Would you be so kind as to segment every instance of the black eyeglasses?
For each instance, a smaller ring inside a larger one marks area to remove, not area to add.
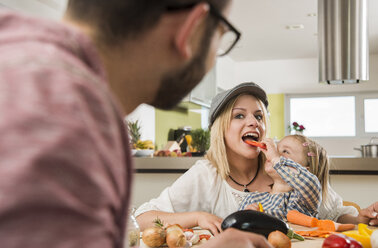
[[[217,55],[219,56],[223,56],[229,53],[235,46],[239,40],[241,36],[241,34],[222,14],[222,13],[210,3],[207,1],[203,1],[209,4],[210,8],[210,14],[211,14],[216,18],[220,20],[225,26],[224,32],[223,32],[220,44]],[[166,9],[168,11],[177,11],[179,10],[191,8],[201,2],[195,2],[197,3],[190,3],[185,5],[171,6],[167,6]]]

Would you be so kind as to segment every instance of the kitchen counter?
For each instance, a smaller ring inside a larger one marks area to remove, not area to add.
[[[292,242],[292,248],[321,248],[324,240],[324,238],[316,238],[314,237],[308,238],[306,236],[305,241],[301,241],[293,239],[291,240]],[[289,224],[293,230],[297,231],[301,230],[301,231],[311,230],[314,228],[310,228],[302,226],[297,225]],[[206,230],[195,230],[195,232],[200,234],[204,233],[207,234],[211,234]],[[149,247],[145,245],[141,239],[141,243],[140,247],[142,248],[146,248]],[[378,228],[372,227],[370,226],[369,228],[374,230]],[[357,229],[357,225],[355,229],[356,231]],[[168,247],[166,246],[160,246],[163,247]],[[197,247],[196,245],[192,247]]]
[[[135,167],[136,173],[183,173],[189,169],[196,161],[200,159],[205,159],[202,157],[135,157]],[[345,157],[330,157],[331,166],[330,170],[330,174],[339,175],[378,175],[378,158]]]
[[[357,203],[362,207],[366,207],[376,200],[371,198],[376,195],[376,189],[378,186],[378,158],[341,157],[331,157],[330,183],[333,189],[346,201],[351,201]],[[135,157],[135,169],[133,195],[133,204],[137,206],[151,199],[156,197],[168,186],[172,184],[184,173],[195,164],[195,162],[204,157]]]

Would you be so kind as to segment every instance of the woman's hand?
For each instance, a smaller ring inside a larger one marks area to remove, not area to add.
[[[364,209],[361,209],[361,210],[358,216],[359,222],[368,224],[373,226],[377,226],[378,224],[378,202],[376,202]]]
[[[197,220],[197,225],[201,227],[202,229],[206,229],[210,231],[214,236],[218,235],[222,230],[221,228],[221,224],[223,220],[223,219],[215,215],[205,212],[196,212]]]

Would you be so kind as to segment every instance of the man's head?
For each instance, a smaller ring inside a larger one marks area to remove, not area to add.
[[[170,11],[175,11],[172,7],[187,6],[206,1],[200,0],[109,0],[105,1],[101,0],[68,0],[67,11],[71,17],[83,23],[90,23],[99,29],[97,35],[99,40],[105,43],[114,45],[126,39],[133,38],[151,29],[156,25],[163,14]],[[208,0],[214,7],[221,11],[227,4],[230,0]],[[211,21],[208,26],[216,26],[215,21]]]
[[[225,31],[229,30],[229,23],[218,15],[223,15],[231,0],[110,0],[106,1],[94,0],[68,0],[67,16],[81,25],[89,26],[94,30],[91,34],[96,43],[111,49],[122,47],[125,42],[132,42],[139,39],[139,42],[150,41],[144,54],[134,59],[132,66],[135,72],[139,70],[140,78],[136,78],[131,74],[126,75],[126,67],[130,68],[130,64],[121,65],[125,72],[108,71],[110,81],[118,81],[116,93],[121,101],[127,96],[121,94],[125,91],[124,87],[130,89],[130,81],[134,81],[133,87],[144,88],[145,92],[141,90],[134,92],[134,96],[139,95],[143,100],[137,104],[144,102],[159,108],[168,109],[174,106],[198,84],[206,73],[213,65],[219,41]],[[130,53],[124,53],[118,60],[118,64],[131,59]],[[142,66],[149,77],[141,75],[140,70]],[[139,60],[143,56],[144,64]],[[117,78],[113,75],[120,73]]]

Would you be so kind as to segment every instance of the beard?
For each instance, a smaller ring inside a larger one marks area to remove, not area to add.
[[[198,53],[193,58],[188,65],[178,71],[165,75],[161,81],[161,85],[155,98],[152,102],[151,105],[158,108],[166,110],[170,109],[176,106],[184,97],[188,95],[193,88],[198,85],[206,73],[206,61],[208,56],[211,40],[212,35],[207,32],[208,35],[205,35],[201,43],[201,46]]]

